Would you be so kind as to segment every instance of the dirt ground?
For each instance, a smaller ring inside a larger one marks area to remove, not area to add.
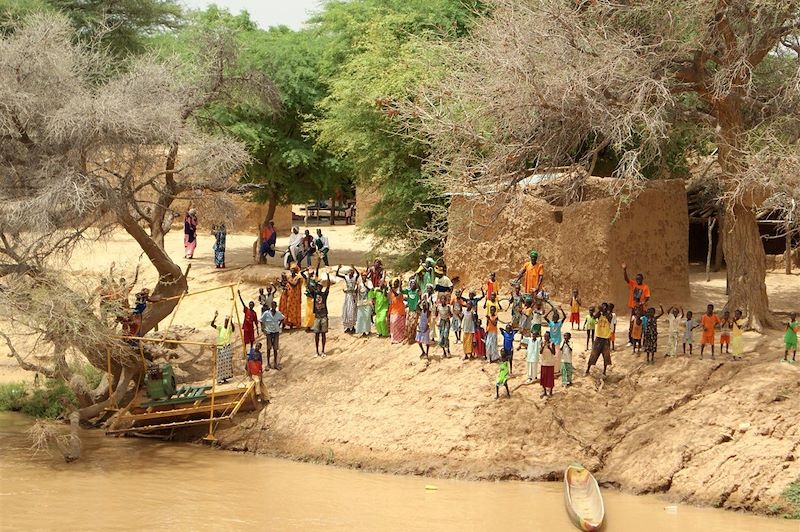
[[[235,425],[219,429],[218,438],[223,448],[392,472],[475,479],[559,479],[566,464],[578,460],[590,467],[604,484],[637,493],[662,493],[674,500],[761,512],[780,511],[782,490],[800,476],[800,365],[780,364],[782,332],[745,333],[745,360],[735,362],[718,355],[716,360],[687,357],[667,359],[659,352],[655,366],[647,366],[624,345],[618,346],[610,376],[604,382],[595,368],[589,377],[582,376],[586,361],[584,332],[574,332],[575,385],[566,389],[557,382],[554,398],[541,400],[538,384],[524,384],[524,351],[516,351],[510,398],[493,399],[497,365],[461,360],[461,347],[453,346],[453,359],[441,359],[437,351],[428,365],[418,357],[418,347],[392,345],[386,339],[345,336],[340,324],[343,296],[339,282],[330,295],[331,329],[327,359],[314,358],[313,336],[299,330],[281,337],[283,370],[266,373],[272,403],[259,412],[238,417]],[[213,269],[210,236],[201,235],[189,278],[190,292],[239,281],[246,300],[255,299],[257,287],[278,276],[277,258],[268,266],[252,266],[252,235],[228,235],[227,271]],[[105,242],[82,248],[66,266],[89,283],[113,261],[131,279],[139,249],[122,233]],[[209,323],[215,309],[224,315],[233,308],[229,290],[202,293],[184,300],[174,322],[199,339],[213,337]],[[374,247],[350,226],[322,227],[332,242],[331,262],[363,266],[363,256]],[[701,312],[707,303],[724,304],[725,274],[715,274],[708,284],[698,266],[691,274],[691,301],[661,301]],[[768,274],[768,287],[772,308],[785,313],[800,301],[800,275]],[[177,359],[180,377],[196,379],[207,373],[210,352]],[[17,368],[0,345],[0,382],[32,378]],[[167,249],[176,257],[182,257],[182,234],[174,231],[167,236]],[[156,272],[144,271],[139,284],[152,285]],[[625,337],[623,318],[617,336]]]

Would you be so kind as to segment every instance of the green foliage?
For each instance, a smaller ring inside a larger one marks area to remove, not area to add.
[[[420,86],[442,75],[446,66],[437,52],[440,43],[455,39],[467,33],[471,19],[479,5],[453,0],[361,0],[349,2],[337,1],[328,3],[320,14],[312,20],[313,30],[326,43],[322,69],[328,75],[329,94],[319,104],[321,115],[311,129],[318,137],[318,143],[344,158],[359,183],[378,190],[382,198],[371,213],[360,213],[367,216],[366,230],[376,237],[379,245],[399,246],[406,261],[425,253],[435,252],[441,239],[422,237],[420,231],[431,223],[430,203],[441,208],[443,202],[422,181],[422,163],[426,156],[425,146],[405,136],[400,121],[395,119],[397,104],[415,99]]]
[[[793,507],[793,511],[785,515],[787,518],[796,519],[800,519],[800,477],[797,480],[790,484],[783,493],[783,497],[788,500]]]
[[[33,417],[57,418],[69,408],[77,406],[75,395],[63,380],[57,379],[47,379],[43,386],[36,386],[32,388],[23,383],[13,383],[0,385],[0,411],[18,411]]]
[[[52,9],[46,0],[0,0],[0,35],[5,35],[11,32],[13,28],[18,26],[18,22],[30,14],[47,11],[52,11]]]
[[[0,411],[19,411],[22,407],[26,392],[26,388],[24,383],[5,383],[0,385]]]
[[[130,53],[138,53],[144,50],[147,37],[167,30],[178,28],[183,20],[182,8],[176,0],[45,0],[49,6],[66,14],[73,22],[80,38],[99,38],[100,42],[107,45],[112,53],[120,56]]]
[[[98,387],[105,373],[87,362],[79,360],[77,360],[70,364],[70,369],[73,374],[82,376],[85,381],[88,388],[93,389]]]

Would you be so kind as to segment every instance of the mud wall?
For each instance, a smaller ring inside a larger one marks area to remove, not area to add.
[[[468,286],[477,288],[484,282],[488,271],[495,271],[504,291],[508,293],[508,283],[522,267],[530,249],[536,249],[545,268],[545,287],[557,301],[567,300],[573,287],[580,290],[585,303],[609,300],[623,308],[627,302],[627,291],[619,265],[627,261],[631,275],[641,270],[653,290],[653,302],[668,305],[675,299],[688,296],[688,217],[685,191],[681,180],[655,181],[632,202],[620,207],[618,200],[602,193],[601,180],[592,178],[589,183],[591,199],[565,207],[552,206],[540,198],[521,192],[486,203],[470,197],[453,197],[449,214],[449,231],[444,253],[451,277],[458,276]]]

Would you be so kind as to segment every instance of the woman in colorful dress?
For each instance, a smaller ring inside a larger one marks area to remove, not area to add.
[[[499,319],[496,313],[496,307],[491,307],[489,315],[486,316],[487,321],[485,345],[485,349],[487,360],[490,362],[495,362],[499,360],[500,356],[498,348],[498,323]]]
[[[214,255],[214,262],[217,269],[225,268],[226,235],[226,228],[224,223],[213,227],[212,232],[215,238],[215,242],[213,247]]]
[[[388,316],[389,303],[388,290],[385,281],[382,281],[380,285],[377,289],[373,289],[370,293],[370,298],[374,301],[375,323],[376,331],[379,337],[389,337]]]
[[[418,311],[421,297],[415,277],[409,278],[409,287],[403,290],[403,294],[407,309],[405,322],[406,328],[405,334],[407,343],[411,344],[416,343],[416,336],[419,317]]]
[[[371,334],[372,316],[373,308],[370,296],[371,290],[366,284],[367,278],[366,270],[361,272],[360,279],[357,286],[358,290],[357,295],[357,316],[355,330],[356,334],[366,337]]]
[[[357,311],[357,300],[359,277],[359,273],[353,264],[350,267],[350,271],[345,275],[340,274],[341,264],[336,269],[336,276],[343,279],[345,283],[344,292],[344,301],[342,311],[342,324],[346,333],[356,333]]]
[[[400,286],[400,279],[395,279],[392,284],[392,287],[389,293],[389,320],[391,339],[392,344],[401,343],[405,340],[406,326],[406,310],[404,296]]]
[[[211,327],[217,330],[217,347],[216,378],[218,384],[224,384],[229,379],[233,377],[233,367],[232,363],[233,359],[232,335],[235,329],[230,316],[225,316],[223,324],[216,326],[216,320],[219,312],[215,311],[214,317],[211,322]]]
[[[303,292],[303,279],[299,274],[299,266],[293,265],[289,277],[282,273],[282,284],[284,287],[284,292],[281,297],[281,303],[286,299],[286,307],[280,311],[285,315],[284,323],[284,328],[291,329],[300,327],[302,323],[301,316],[301,304]]]
[[[187,211],[184,221],[184,236],[185,258],[189,259],[193,258],[193,254],[195,250],[197,242],[196,239],[197,221],[196,210],[193,208]]]

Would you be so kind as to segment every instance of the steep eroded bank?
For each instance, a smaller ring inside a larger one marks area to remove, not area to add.
[[[574,386],[566,389],[557,384],[555,397],[546,401],[539,398],[539,385],[524,385],[524,354],[517,350],[511,399],[494,400],[495,365],[461,359],[455,346],[453,359],[439,360],[438,352],[427,367],[416,346],[391,346],[389,340],[355,338],[339,333],[336,321],[332,319],[328,358],[313,359],[313,336],[297,331],[283,336],[285,371],[267,373],[273,401],[263,411],[218,432],[221,447],[390,472],[478,479],[559,479],[566,464],[578,460],[594,470],[600,481],[635,493],[663,492],[674,499],[732,509],[773,512],[784,503],[780,493],[800,475],[800,427],[800,367],[777,362],[778,342],[763,342],[756,346],[763,355],[750,354],[743,362],[682,357],[664,360],[660,354],[656,366],[646,366],[626,348],[614,355],[614,370],[602,385],[595,368],[591,377],[576,377]],[[584,370],[587,356],[581,352],[582,332],[576,337],[576,375]]]

